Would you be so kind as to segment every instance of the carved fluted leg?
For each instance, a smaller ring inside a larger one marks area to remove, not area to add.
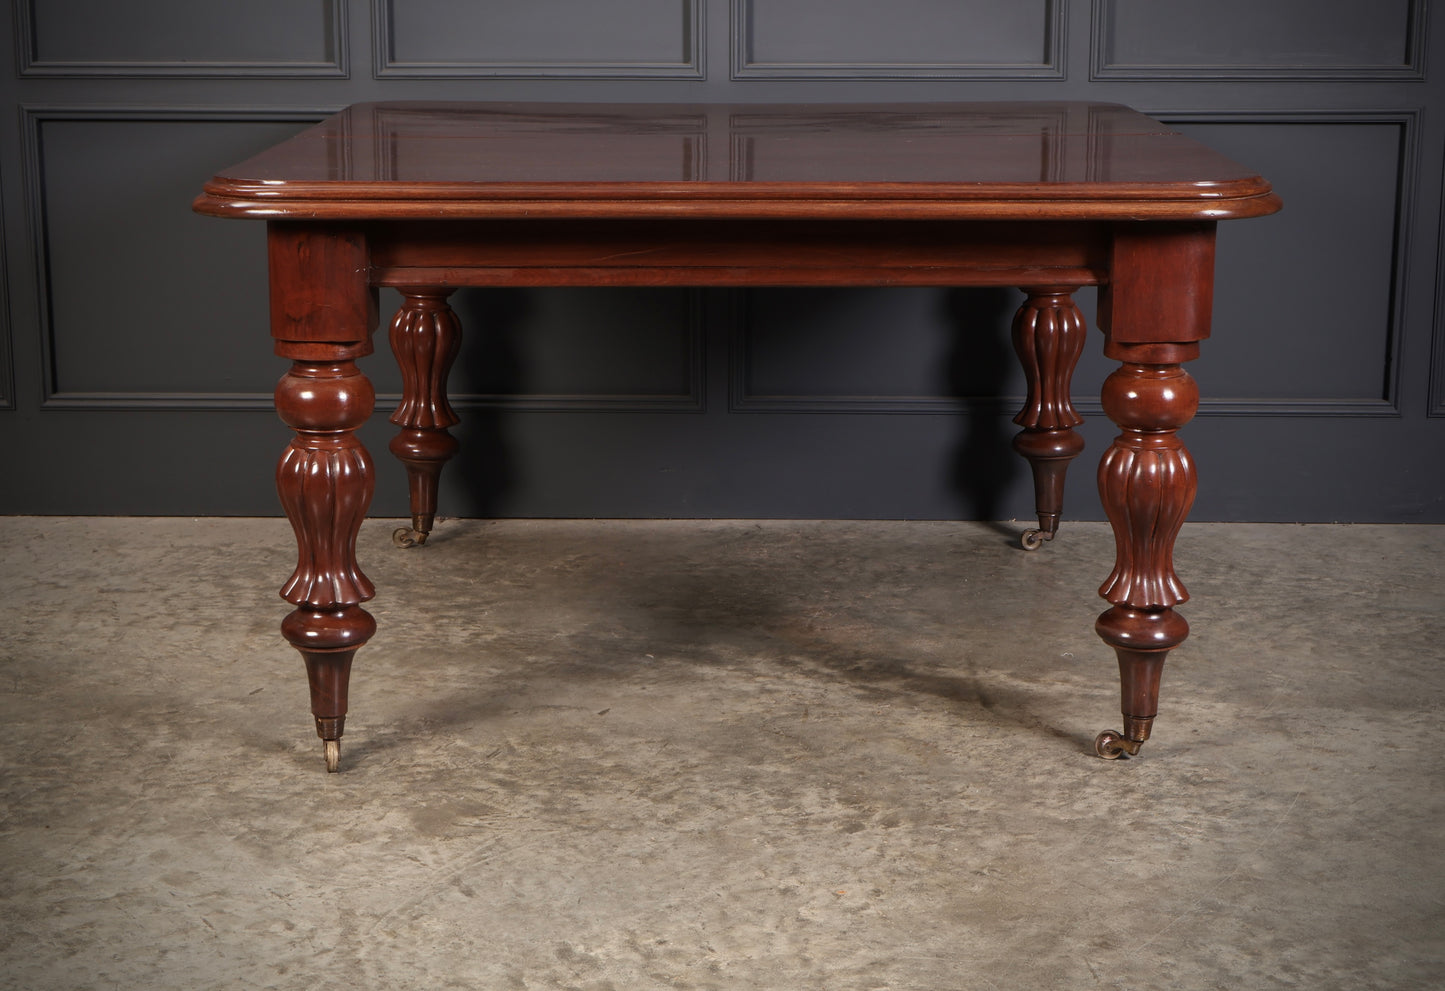
[[[1096,739],[1096,752],[1107,759],[1135,753],[1149,736],[1158,707],[1160,679],[1165,659],[1188,635],[1188,623],[1172,608],[1189,598],[1173,567],[1173,544],[1193,503],[1197,485],[1193,461],[1175,432],[1192,417],[1198,406],[1198,386],[1179,363],[1197,355],[1196,345],[1144,345],[1137,349],[1139,361],[1128,360],[1105,381],[1102,395],[1104,412],[1122,429],[1099,465],[1099,489],[1116,541],[1116,565],[1099,592],[1112,606],[1097,619],[1096,632],[1116,650],[1121,678],[1122,734],[1107,730]]]
[[[373,410],[374,389],[352,360],[363,348],[313,344],[281,345],[277,349],[293,359],[292,367],[279,382],[274,396],[279,416],[297,434],[281,457],[277,472],[278,493],[297,540],[298,564],[280,594],[296,607],[282,622],[283,637],[300,651],[306,665],[317,732],[323,742],[328,771],[336,771],[347,706],[347,692],[352,656],[375,633],[375,619],[359,605],[374,596],[374,586],[357,565],[356,536],[369,506],[374,483],[371,458],[355,434]]]
[[[1029,288],[1028,297],[1015,316],[1012,332],[1014,346],[1025,374],[1028,392],[1024,407],[1013,420],[1024,429],[1014,437],[1014,448],[1029,461],[1032,471],[1039,528],[1026,530],[1021,541],[1025,549],[1036,550],[1046,540],[1052,540],[1058,530],[1067,466],[1084,448],[1084,440],[1072,428],[1084,422],[1070,404],[1071,379],[1084,344],[1087,331],[1083,317],[1072,299],[1073,288]]]
[[[392,538],[400,547],[424,544],[433,526],[436,512],[439,479],[443,466],[458,451],[459,443],[446,429],[460,422],[447,399],[447,378],[461,344],[460,324],[446,300],[453,290],[442,288],[403,288],[403,303],[390,326],[390,342],[400,370],[403,384],[402,400],[390,421],[402,428],[388,448],[405,466],[408,474],[412,527],[398,529]]]

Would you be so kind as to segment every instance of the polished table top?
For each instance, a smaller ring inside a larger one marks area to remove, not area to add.
[[[744,217],[1119,220],[1214,220],[1265,215],[1278,209],[1278,201],[1260,176],[1136,111],[1116,104],[1041,102],[878,105],[715,105],[383,103],[357,104],[246,162],[225,170],[206,184],[195,208],[205,214],[278,219],[605,217]]]

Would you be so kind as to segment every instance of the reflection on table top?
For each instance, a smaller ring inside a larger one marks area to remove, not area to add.
[[[276,219],[420,216],[526,216],[529,203],[551,216],[573,213],[578,216],[875,216],[884,201],[922,216],[1014,219],[1031,212],[1043,219],[1217,219],[1273,213],[1279,203],[1259,175],[1140,113],[1116,104],[1040,103],[749,105],[397,103],[358,104],[213,178],[195,205],[203,213]]]

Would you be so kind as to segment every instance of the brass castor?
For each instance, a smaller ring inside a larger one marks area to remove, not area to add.
[[[339,771],[339,740],[325,740],[323,743],[326,768],[329,773],[335,773]]]
[[[408,548],[425,544],[429,533],[409,527],[402,527],[395,530],[392,535],[393,544],[401,548]]]
[[[1114,731],[1107,730],[1100,733],[1095,740],[1095,751],[1100,758],[1114,760],[1127,755],[1133,756],[1138,754],[1142,741],[1131,740]]]
[[[1054,534],[1040,529],[1028,529],[1021,535],[1020,542],[1023,549],[1027,551],[1037,551],[1045,541],[1053,540]]]

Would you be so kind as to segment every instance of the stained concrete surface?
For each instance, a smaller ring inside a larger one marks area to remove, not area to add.
[[[1445,599],[1445,528],[1189,525],[1178,543],[1194,635],[1169,661],[1157,733],[1138,759],[1104,763],[1089,754],[1095,732],[1117,726],[1116,668],[1091,628],[1112,547],[1107,527],[1072,523],[1051,547],[1025,555],[995,526],[937,523],[448,521],[425,549],[393,550],[385,521],[364,528],[361,560],[378,585],[378,635],[357,657],[341,774],[325,774],[298,659],[276,632],[286,608],[274,594],[294,560],[288,527],[279,520],[12,519],[0,555],[0,762],[0,987],[31,989],[1053,989],[1427,989],[1445,984]]]

